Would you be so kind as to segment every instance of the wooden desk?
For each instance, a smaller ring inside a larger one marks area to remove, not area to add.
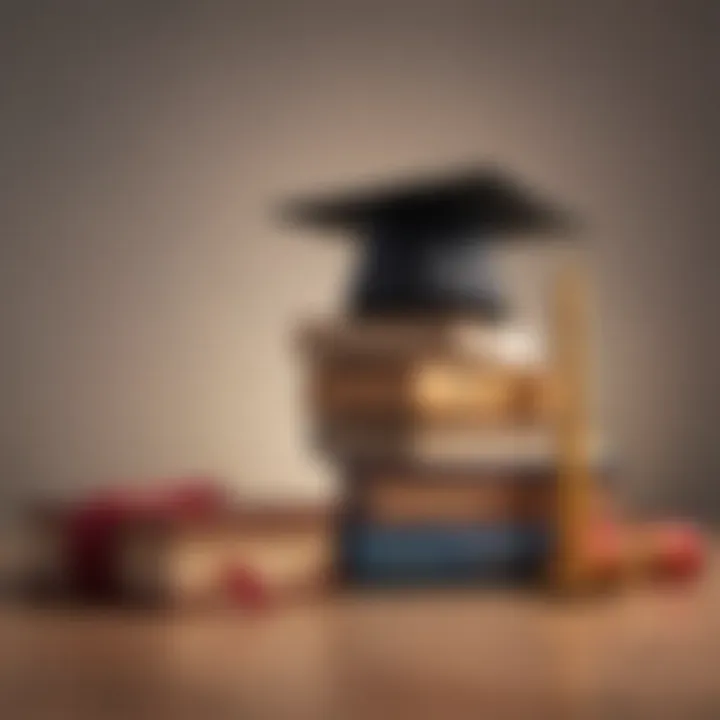
[[[9,720],[201,719],[205,720],[362,719],[382,720],[544,718],[688,720],[720,718],[720,551],[702,585],[691,593],[668,595],[638,590],[620,598],[567,607],[536,598],[480,593],[354,596],[254,619],[237,615],[155,617],[138,615],[4,609],[0,614],[0,716]]]

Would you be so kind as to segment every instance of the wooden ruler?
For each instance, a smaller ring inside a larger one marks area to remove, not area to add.
[[[586,560],[585,543],[589,527],[592,490],[592,470],[590,466],[589,347],[588,281],[583,267],[577,264],[570,264],[561,270],[555,284],[552,310],[554,378],[558,395],[556,422],[558,462],[556,533],[556,551],[551,570],[551,579],[556,590],[563,594],[576,594],[585,592],[591,583]]]

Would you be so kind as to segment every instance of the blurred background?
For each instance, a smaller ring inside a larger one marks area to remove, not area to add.
[[[692,513],[709,520],[719,520],[720,340],[717,329],[720,205],[717,201],[720,151],[718,85],[720,9],[715,2],[659,0],[440,2],[268,0],[262,3],[27,0],[3,3],[0,21],[0,348],[0,522],[9,522],[24,495],[70,493],[99,483],[192,471],[216,473],[247,493],[315,499],[332,492],[329,473],[314,463],[306,448],[291,334],[298,317],[337,311],[352,258],[351,245],[302,237],[278,224],[272,210],[287,194],[391,174],[486,159],[499,163],[581,214],[596,276],[599,319],[598,366],[603,418],[623,460],[622,493],[632,507]],[[506,266],[518,298],[527,298],[538,265],[527,259]]]

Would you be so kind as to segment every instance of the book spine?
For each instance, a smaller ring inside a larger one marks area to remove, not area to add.
[[[403,477],[397,480],[381,478],[360,486],[358,494],[363,514],[369,521],[383,525],[401,525],[431,523],[447,524],[458,523],[495,523],[519,521],[539,521],[547,519],[552,514],[554,497],[552,483],[535,483],[499,482],[489,479],[476,482],[454,483],[445,478],[422,479]]]
[[[402,583],[469,582],[489,579],[534,578],[541,571],[548,556],[550,544],[549,526],[542,524],[515,525],[509,524],[490,525],[420,526],[409,528],[386,527],[365,523],[353,523],[344,529],[342,542],[346,572],[351,582],[362,583]]]
[[[419,353],[448,352],[456,345],[453,328],[446,323],[426,322],[340,323],[309,323],[298,329],[296,336],[298,349],[313,359],[355,357],[359,355],[374,356],[378,354],[400,356]]]
[[[465,427],[493,425],[506,426],[521,426],[546,420],[552,405],[552,388],[541,369],[523,370],[489,366],[485,363],[475,363],[443,361],[416,361],[396,362],[317,363],[311,370],[308,405],[319,422],[390,420],[410,421],[431,427],[451,425]]]
[[[519,473],[548,475],[557,473],[558,465],[553,433],[545,428],[503,428],[490,430],[486,428],[456,429],[424,429],[410,424],[406,425],[378,423],[354,424],[339,422],[326,422],[320,426],[310,428],[308,438],[313,450],[338,462],[353,464],[383,464],[400,462],[413,467],[467,468],[476,471],[499,472],[509,476]],[[593,471],[603,476],[614,474],[618,466],[618,459],[602,437],[593,437],[590,446],[590,459]]]

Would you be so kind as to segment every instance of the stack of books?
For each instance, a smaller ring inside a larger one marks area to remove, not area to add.
[[[311,324],[300,333],[301,348],[308,363],[308,395],[315,448],[338,464],[346,496],[339,544],[343,575],[349,582],[366,584],[443,583],[483,581],[491,579],[538,579],[551,549],[555,508],[556,469],[551,422],[555,397],[548,364],[541,347],[528,331],[503,325],[451,320],[355,321],[339,320]],[[603,475],[603,447],[594,447],[598,475]],[[594,498],[600,508],[603,498]]]
[[[356,582],[470,581],[492,577],[534,578],[546,565],[558,526],[554,513],[558,471],[554,444],[557,392],[539,342],[511,325],[512,311],[493,271],[492,252],[527,235],[563,234],[576,225],[572,217],[495,168],[464,169],[456,173],[414,178],[294,202],[286,215],[303,226],[351,233],[357,237],[360,254],[344,311],[338,320],[306,327],[300,336],[309,369],[308,397],[314,446],[337,464],[345,484],[346,501],[340,544],[346,578]]]

